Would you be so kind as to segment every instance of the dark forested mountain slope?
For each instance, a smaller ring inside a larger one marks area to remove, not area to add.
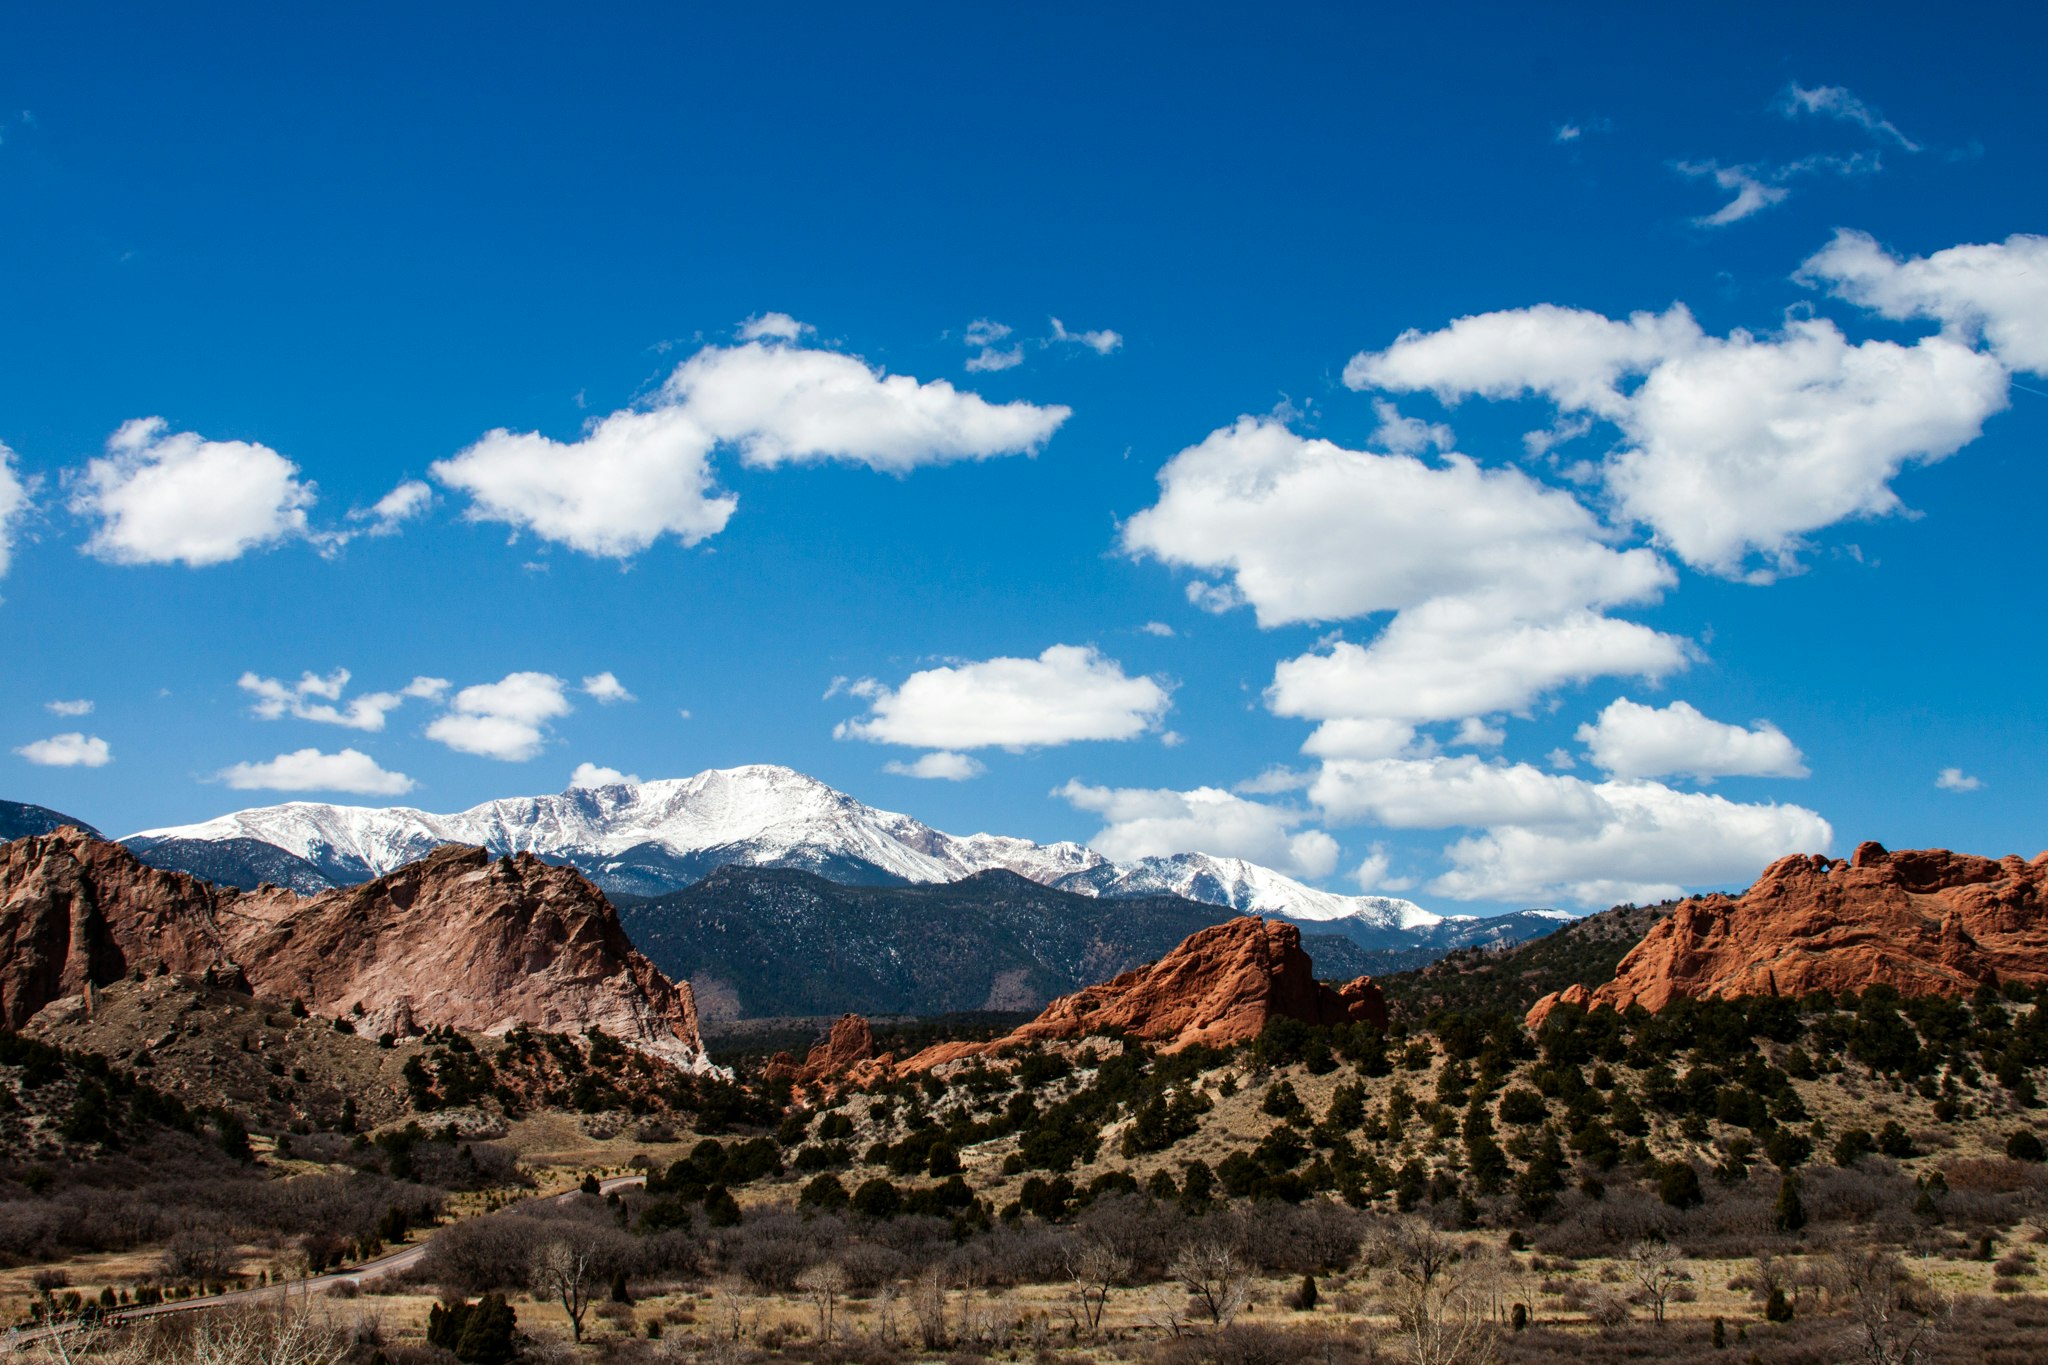
[[[1612,978],[1616,966],[1652,926],[1671,912],[1675,901],[1649,906],[1624,905],[1565,924],[1542,938],[1509,946],[1480,946],[1453,952],[1417,969],[1383,977],[1380,982],[1395,1016],[1418,1022],[1438,1010],[1499,1011],[1520,1016],[1541,997],[1575,984],[1594,986]]]
[[[855,887],[790,870],[726,867],[681,892],[623,906],[620,918],[636,945],[669,975],[692,981],[702,1010],[713,1019],[839,1014],[922,1015],[979,1010],[1036,1010],[1055,998],[1157,958],[1197,930],[1232,917],[1224,907],[1169,897],[1105,899],[1056,891],[1009,872],[993,871],[935,886]],[[1336,934],[1304,937],[1320,977],[1346,977],[1372,970],[1366,953]]]
[[[28,836],[46,834],[68,825],[80,828],[95,837],[102,837],[96,829],[82,820],[38,805],[0,800],[0,843]]]

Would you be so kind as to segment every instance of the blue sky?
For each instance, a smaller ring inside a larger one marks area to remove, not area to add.
[[[1441,909],[1587,904],[1746,881],[1773,855],[1884,842],[2032,855],[2043,845],[2042,576],[2030,510],[2043,504],[2048,352],[2037,9],[1782,14],[1769,7],[1242,11],[1229,7],[619,10],[72,7],[13,13],[0,46],[0,439],[11,452],[0,481],[0,791],[127,832],[299,796],[455,810],[495,796],[559,790],[584,763],[650,778],[748,762],[782,762],[945,829],[1091,839],[1116,856],[1189,847],[1243,855],[1337,889],[1396,890]]]

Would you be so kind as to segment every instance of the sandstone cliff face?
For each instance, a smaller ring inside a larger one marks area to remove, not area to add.
[[[245,894],[146,867],[121,847],[68,831],[0,847],[0,1006],[14,1025],[52,1001],[135,971],[238,972],[258,997],[303,1000],[314,1013],[356,1017],[359,1032],[407,1034],[438,1026],[497,1033],[521,1024],[569,1033],[593,1026],[638,1049],[693,1070],[707,1067],[688,985],[673,984],[630,946],[609,903],[580,874],[522,855],[498,860],[479,849],[448,847],[373,882],[305,898],[272,887]]]
[[[1966,994],[1989,980],[2048,981],[2048,853],[2027,862],[2014,855],[1995,860],[1939,850],[1891,851],[1868,841],[1847,861],[1799,854],[1776,861],[1739,899],[1717,894],[1685,901],[1621,960],[1613,980],[1590,991],[1578,986],[1543,998],[1528,1013],[1534,1027],[1559,1003],[1659,1010],[1676,998],[1716,998],[1854,991],[1883,982],[1908,995]]]
[[[149,868],[115,845],[95,839],[74,827],[0,844],[0,1024],[17,1029],[46,1004],[140,970],[151,974],[159,968],[187,975],[234,973],[233,961],[218,922],[221,906],[233,897],[185,875]]]
[[[1038,1018],[994,1042],[941,1044],[920,1052],[900,1065],[903,1071],[917,1071],[1015,1044],[1081,1037],[1116,1029],[1171,1051],[1194,1044],[1225,1046],[1253,1039],[1274,1017],[1290,1017],[1321,1026],[1360,1020],[1386,1025],[1387,1011],[1383,996],[1367,977],[1333,989],[1315,981],[1312,961],[1300,946],[1300,932],[1292,925],[1243,916],[1197,932],[1160,960],[1053,1002]]]
[[[362,1007],[361,1031],[407,1033],[439,1025],[498,1033],[523,1024],[561,1033],[595,1027],[628,1044],[688,1067],[702,1058],[696,1010],[687,986],[673,984],[631,946],[607,900],[577,872],[522,854],[497,859],[480,848],[446,846],[375,881],[303,899],[273,888],[231,903],[226,918],[237,959],[257,994],[303,999],[314,1012],[342,1016]]]

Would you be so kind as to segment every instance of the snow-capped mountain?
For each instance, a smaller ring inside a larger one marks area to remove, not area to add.
[[[1370,947],[1428,945],[1470,918],[1440,916],[1404,899],[1325,892],[1243,860],[1192,852],[1119,865],[1074,842],[1043,843],[989,834],[950,836],[905,815],[874,809],[802,773],[774,765],[753,765],[674,779],[568,790],[557,795],[502,799],[453,814],[300,802],[240,811],[195,825],[141,831],[121,841],[147,861],[231,883],[280,882],[302,892],[367,880],[418,859],[443,843],[474,844],[502,853],[523,851],[576,867],[613,896],[648,897],[679,889],[726,865],[794,868],[855,886],[941,883],[1000,868],[1041,884],[1102,898],[1171,895],[1340,931]]]
[[[495,800],[456,814],[299,802],[235,812],[200,824],[141,831],[121,841],[139,853],[162,854],[184,844],[252,840],[284,850],[336,885],[366,880],[416,860],[443,843],[476,844],[500,853],[526,852],[575,865],[608,891],[643,894],[686,886],[717,866],[729,864],[801,868],[842,881],[871,884],[944,882],[1000,866],[1042,883],[1099,865],[1104,859],[1075,843],[1045,845],[987,834],[957,839],[901,814],[876,810],[810,777],[780,766],[752,765],[685,778],[567,790],[555,795]]]
[[[1316,889],[1267,868],[1238,859],[1198,853],[1146,858],[1126,865],[1103,862],[1050,883],[1060,889],[1098,896],[1176,895],[1188,899],[1229,906],[1246,913],[1280,916],[1302,922],[1356,921],[1386,930],[1410,931],[1433,929],[1447,920],[1407,900],[1384,896],[1348,896]]]

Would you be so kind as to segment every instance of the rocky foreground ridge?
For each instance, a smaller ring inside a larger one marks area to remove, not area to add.
[[[165,971],[245,984],[257,997],[301,1001],[312,1013],[354,1020],[359,1033],[407,1035],[438,1027],[500,1033],[522,1024],[563,1033],[594,1027],[633,1047],[693,1071],[708,1068],[689,986],[672,982],[631,946],[606,898],[573,870],[549,865],[526,853],[498,859],[480,848],[447,847],[365,884],[305,897],[272,886],[244,893],[147,866],[119,846],[68,829],[0,845],[0,1024],[17,1029],[47,1005],[136,973]]]
[[[1988,982],[2048,983],[2048,852],[2029,862],[2013,854],[1996,860],[1937,849],[1893,852],[1867,841],[1847,860],[1797,854],[1776,861],[1740,898],[1717,894],[1685,900],[1619,962],[1613,980],[1590,989],[1579,985],[1541,998],[1527,1014],[1534,1028],[1560,1003],[1620,1009],[1639,1004],[1654,1013],[1680,997],[1698,999],[1858,991],[1883,983],[1907,995],[1966,995]]]
[[[1252,1040],[1275,1018],[1289,1017],[1320,1026],[1365,1020],[1384,1027],[1388,1018],[1385,1001],[1372,979],[1362,976],[1335,988],[1319,982],[1294,924],[1245,916],[1197,931],[1159,960],[1053,1001],[1037,1018],[993,1041],[939,1043],[900,1061],[887,1054],[876,1058],[868,1024],[854,1014],[842,1018],[801,1064],[778,1056],[771,1072],[806,1084],[864,1084],[893,1075],[912,1074],[1019,1045],[1122,1032],[1170,1051],[1197,1044],[1221,1047]]]

